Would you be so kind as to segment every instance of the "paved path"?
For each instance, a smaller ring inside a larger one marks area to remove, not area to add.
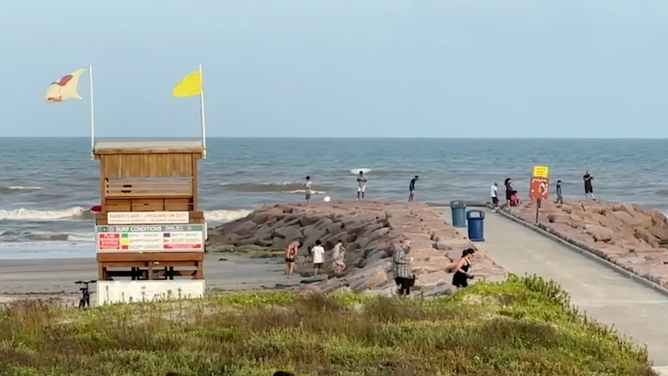
[[[518,275],[535,274],[559,282],[570,295],[573,303],[586,312],[588,316],[592,317],[603,323],[614,326],[617,330],[630,336],[638,342],[647,344],[650,356],[656,366],[668,366],[668,297],[629,279],[578,253],[521,225],[488,210],[485,221],[485,242],[476,243],[477,247],[486,252],[497,262],[510,272]],[[450,222],[450,208],[434,208],[437,212],[442,213],[446,221]],[[462,229],[462,233],[466,236],[466,229]]]

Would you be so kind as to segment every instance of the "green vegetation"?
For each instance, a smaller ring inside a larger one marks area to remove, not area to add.
[[[648,363],[646,351],[619,337],[609,329],[580,315],[570,307],[568,297],[556,284],[537,278],[520,278],[511,276],[508,282],[500,284],[477,284],[451,298],[429,300],[372,297],[352,294],[299,296],[286,292],[246,293],[213,296],[202,300],[121,305],[78,311],[39,301],[24,301],[13,303],[0,311],[0,374],[17,376],[60,375],[164,376],[169,372],[187,376],[245,375],[271,375],[280,368],[301,375],[467,375],[471,376],[544,375],[653,375]]]

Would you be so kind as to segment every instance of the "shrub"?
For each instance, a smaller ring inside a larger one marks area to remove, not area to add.
[[[179,376],[270,375],[281,369],[300,375],[542,375],[652,375],[646,352],[604,326],[581,315],[571,306],[568,296],[557,284],[534,277],[519,278],[511,276],[507,282],[499,284],[478,283],[452,297],[432,300],[388,298],[352,294],[299,296],[286,292],[241,293],[213,296],[201,300],[107,306],[84,311],[71,310],[48,302],[20,301],[9,304],[0,311],[0,374],[22,376],[94,375],[99,376],[164,376],[170,372]]]

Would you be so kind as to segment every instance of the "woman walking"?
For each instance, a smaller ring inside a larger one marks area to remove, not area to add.
[[[475,277],[470,273],[471,263],[471,259],[476,250],[469,248],[464,250],[460,259],[456,266],[456,270],[454,275],[452,284],[460,289],[468,286],[468,279],[472,279]]]

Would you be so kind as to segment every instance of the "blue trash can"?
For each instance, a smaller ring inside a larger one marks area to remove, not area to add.
[[[478,210],[471,210],[466,213],[466,218],[468,222],[468,236],[470,241],[476,242],[480,242],[484,241],[484,221],[485,215],[484,211]]]
[[[452,225],[455,227],[459,227],[463,228],[466,227],[466,202],[462,201],[451,201],[450,203],[452,219]]]

